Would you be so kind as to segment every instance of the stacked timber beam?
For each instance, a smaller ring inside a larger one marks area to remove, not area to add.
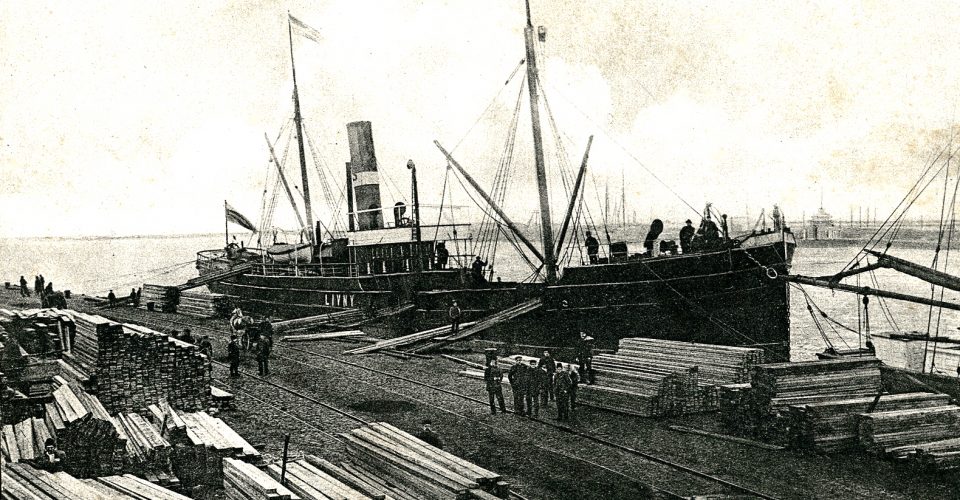
[[[202,412],[188,413],[173,409],[165,402],[148,407],[149,415],[154,424],[162,428],[164,437],[172,444],[171,462],[174,472],[186,488],[192,488],[199,485],[218,487],[223,481],[223,459],[234,458],[254,464],[262,464],[262,456],[251,445],[221,420]]]
[[[53,401],[47,404],[45,422],[50,434],[55,436],[58,449],[64,452],[63,467],[65,471],[82,478],[100,476],[120,473],[124,466],[127,442],[119,425],[108,413],[98,399],[88,394],[78,386],[67,383],[58,377],[59,386],[53,393]]]
[[[129,474],[121,476],[108,476],[95,479],[79,479],[65,472],[57,472],[53,473],[31,467],[29,465],[8,463],[2,467],[2,486],[0,496],[3,500],[58,500],[70,498],[78,499],[145,500],[188,500],[189,498]]]
[[[950,397],[944,394],[926,393],[906,393],[904,394],[885,394],[878,398],[874,396],[862,398],[846,399],[792,406],[789,410],[795,433],[795,443],[798,447],[825,452],[841,451],[856,448],[858,444],[858,425],[861,414],[890,412],[947,406],[950,402]]]
[[[149,284],[144,284],[142,288],[141,307],[145,309],[161,312],[176,312],[180,293],[178,287]]]
[[[125,470],[145,478],[149,481],[173,489],[179,489],[180,482],[172,472],[171,461],[171,444],[163,438],[158,428],[137,413],[118,413],[114,419],[120,424],[121,437],[127,441]]]
[[[908,455],[916,445],[935,442],[960,437],[960,406],[952,405],[945,405],[936,407],[919,408],[861,414],[858,431],[861,446],[867,451],[902,457]]]
[[[447,325],[407,335],[384,340],[370,345],[344,351],[344,354],[367,354],[386,349],[394,349],[399,347],[434,339],[451,333],[451,325]],[[467,328],[473,326],[476,322],[467,322],[460,325],[461,328]]]
[[[358,474],[352,474],[344,467],[339,468],[345,478],[357,484],[365,484],[376,490],[378,482],[392,483],[410,494],[400,498],[435,499],[459,499],[505,497],[510,487],[499,475],[430,445],[403,431],[385,423],[373,423],[340,435],[356,464],[353,468]]]
[[[224,460],[223,471],[223,484],[227,497],[232,500],[302,500],[295,494],[259,468],[244,462],[229,458]]]
[[[357,308],[348,309],[306,317],[277,322],[273,324],[274,333],[292,333],[315,329],[344,329],[355,328],[361,325],[384,318],[398,315],[414,308],[413,303],[404,303],[397,306],[386,307],[370,311]]]
[[[880,362],[876,357],[788,363],[779,363],[758,365],[753,368],[751,386],[746,388],[737,384],[721,387],[720,394],[723,411],[721,418],[733,431],[782,444],[790,444],[795,438],[797,425],[789,408],[794,405],[805,405],[849,399],[856,399],[876,397],[881,391]]]
[[[219,318],[226,317],[230,314],[231,306],[227,296],[222,294],[217,294],[196,290],[194,291],[185,291],[180,294],[177,309],[179,313],[202,318]]]
[[[635,365],[642,366],[648,371],[669,373],[697,367],[701,382],[708,384],[746,383],[750,381],[751,367],[764,363],[764,354],[762,349],[682,342],[643,338],[625,338],[620,341],[616,356],[632,358]],[[594,363],[601,359],[603,355],[595,357]]]

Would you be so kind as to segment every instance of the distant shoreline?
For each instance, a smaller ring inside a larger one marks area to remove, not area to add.
[[[0,236],[0,240],[56,240],[60,241],[71,240],[81,241],[104,240],[144,239],[155,239],[159,238],[180,239],[221,236],[223,234],[215,232],[213,233],[168,234],[136,235],[130,235],[108,236],[104,235],[88,236],[26,236],[22,237],[10,236]]]

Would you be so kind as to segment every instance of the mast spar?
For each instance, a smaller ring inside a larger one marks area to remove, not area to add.
[[[315,243],[313,216],[305,155],[301,111],[296,78],[296,74],[294,62],[292,38],[292,27],[290,21],[290,17],[288,12],[288,31],[290,47],[291,66],[293,78],[294,118],[296,129],[302,180],[304,201],[307,224],[307,235],[308,239],[311,244]]]
[[[539,194],[543,256],[543,261],[546,273],[546,283],[553,283],[557,281],[556,259],[554,251],[554,244],[547,183],[546,178],[544,157],[538,105],[538,74],[535,49],[534,31],[531,18],[529,0],[526,0],[527,25],[524,29],[527,67],[527,75],[535,158],[536,174]]]

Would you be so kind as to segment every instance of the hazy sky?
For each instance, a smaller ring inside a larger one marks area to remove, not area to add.
[[[292,113],[287,11],[321,31],[320,44],[299,37],[294,43],[305,122],[326,163],[338,177],[348,156],[344,124],[357,120],[372,120],[380,167],[403,192],[408,187],[407,158],[418,162],[422,200],[438,202],[446,163],[431,141],[453,147],[476,125],[457,151],[458,160],[489,185],[501,152],[520,79],[503,84],[523,55],[524,8],[521,0],[458,1],[55,2],[9,1],[0,3],[0,71],[0,235],[109,235],[210,232],[221,229],[224,198],[252,219],[258,218],[269,156],[262,134],[274,137]],[[535,24],[548,27],[542,55],[547,96],[564,135],[570,164],[579,165],[587,135],[596,134],[590,164],[596,183],[587,186],[587,199],[597,206],[605,184],[617,198],[624,172],[628,205],[641,218],[690,216],[693,212],[641,168],[650,168],[695,208],[711,200],[723,211],[739,214],[780,203],[790,219],[817,209],[822,188],[825,208],[846,219],[851,206],[877,207],[880,214],[889,213],[956,120],[960,74],[960,4],[953,2],[731,2],[531,1]],[[519,170],[506,207],[525,221],[534,205],[526,102],[514,161]],[[556,195],[557,217],[565,201]],[[460,192],[453,201],[468,202]]]

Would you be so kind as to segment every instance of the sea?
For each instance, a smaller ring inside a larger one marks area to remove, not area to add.
[[[104,296],[112,289],[118,296],[128,295],[130,290],[146,283],[176,285],[198,275],[195,266],[196,251],[221,248],[224,244],[222,233],[200,235],[81,238],[0,238],[0,282],[17,283],[23,275],[32,289],[35,275],[41,275],[58,290],[69,290],[73,293]],[[868,324],[871,332],[900,331],[938,332],[942,336],[960,337],[960,312],[872,297],[865,315],[860,297],[849,293],[808,286],[791,285],[791,359],[797,361],[813,359],[830,344],[840,349],[861,346]],[[809,276],[831,275],[843,269],[858,253],[861,247],[849,245],[832,247],[804,247],[801,241],[797,249],[791,272]],[[932,290],[929,284],[891,270],[883,269],[844,280],[848,283],[952,302],[958,299],[956,292]],[[530,270],[520,257],[505,243],[501,242],[494,257],[488,259],[502,280],[522,280],[529,276]],[[932,249],[892,249],[890,254],[921,264],[930,265],[934,255]],[[940,267],[950,257],[940,253]],[[951,273],[955,266],[948,262]],[[631,251],[640,245],[631,244]]]

